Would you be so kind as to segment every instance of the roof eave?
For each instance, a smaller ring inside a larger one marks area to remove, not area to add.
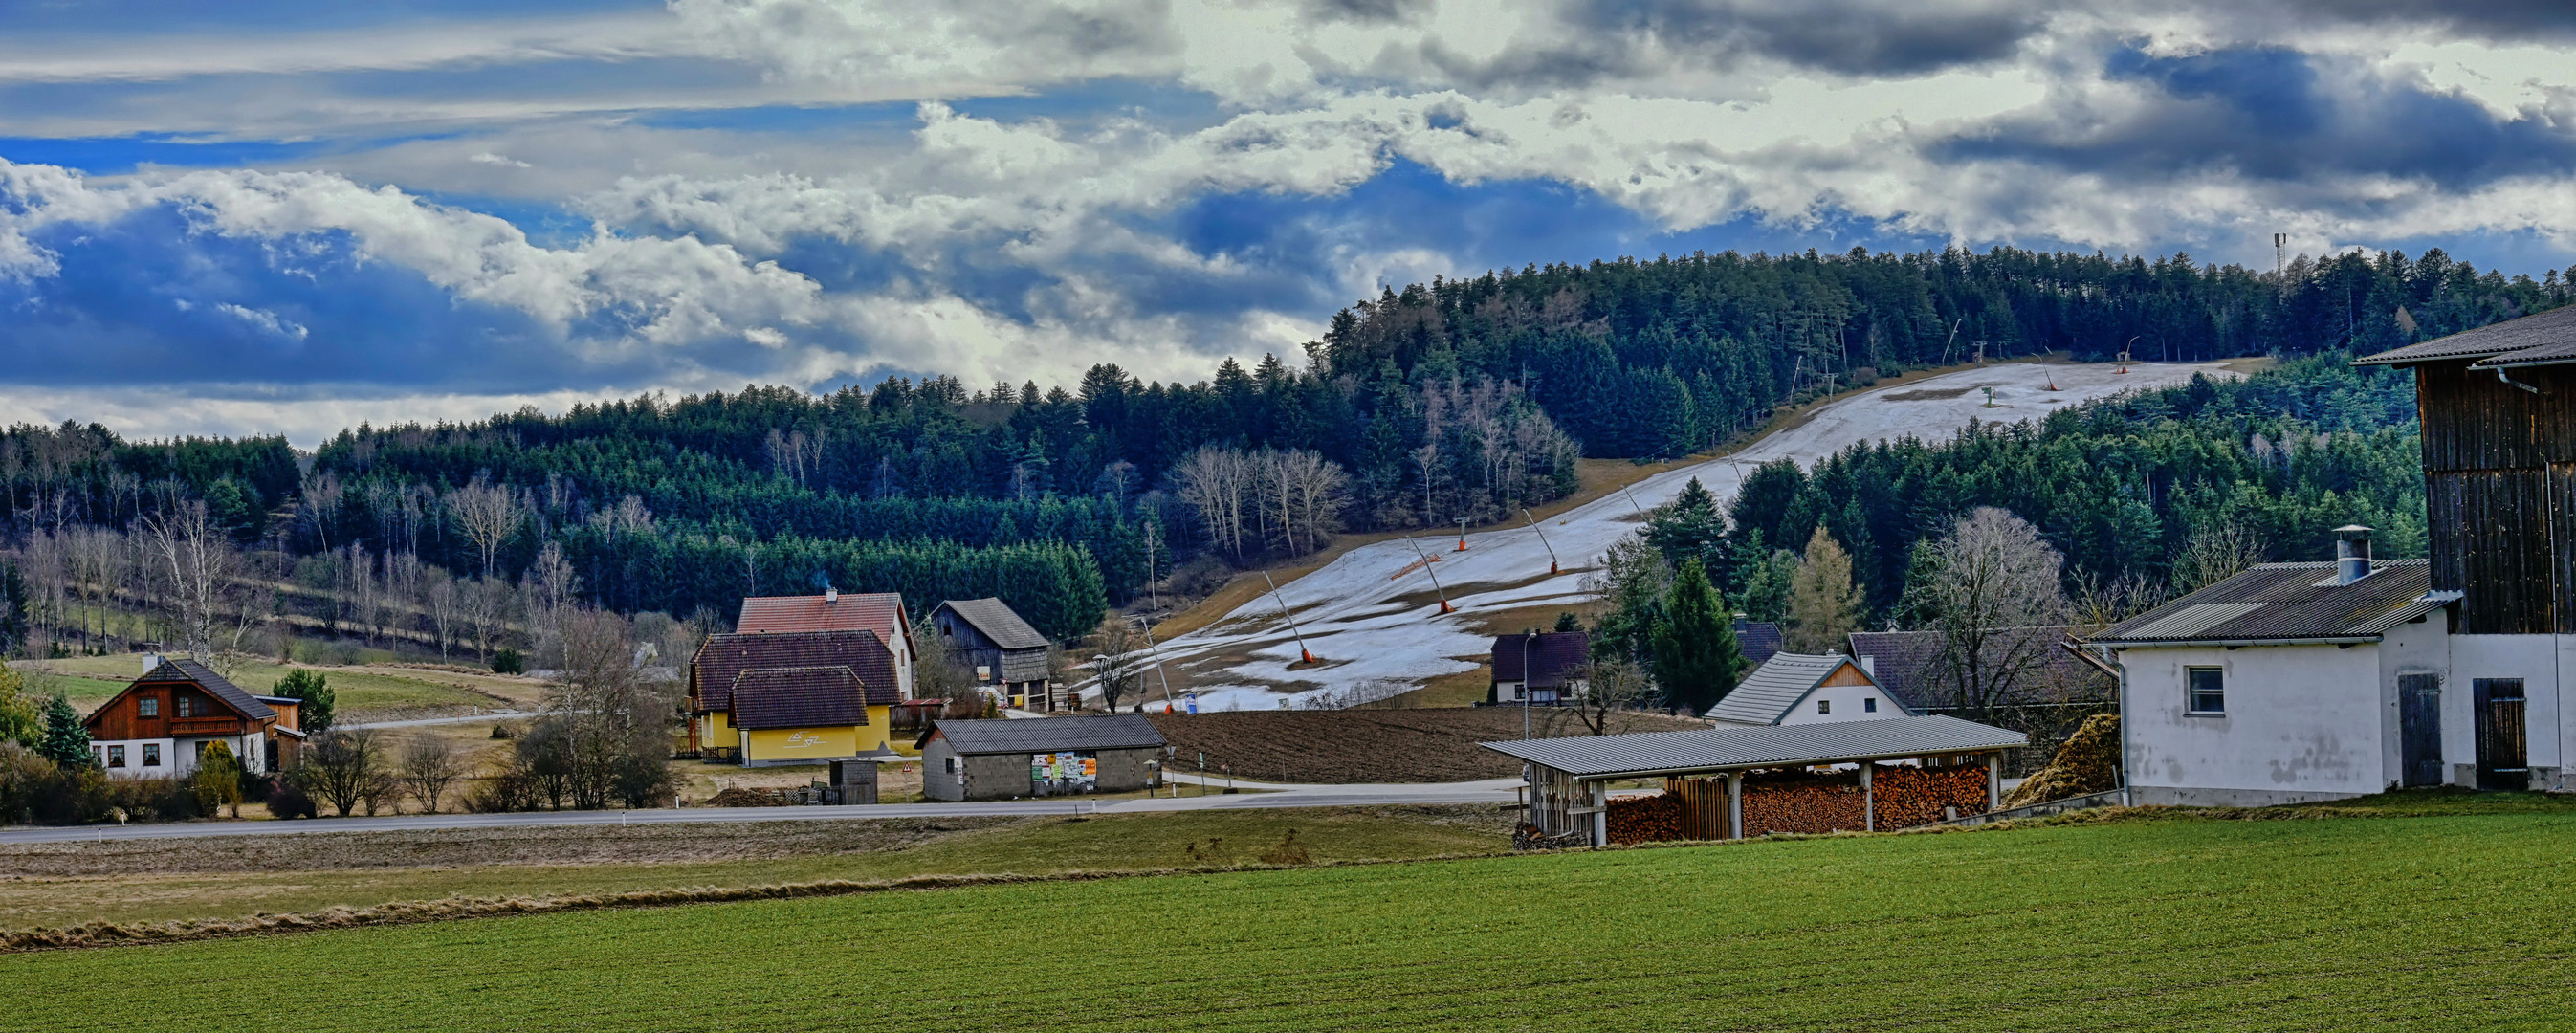
[[[1594,781],[1629,778],[1666,776],[1710,772],[1741,771],[1831,763],[1851,763],[1968,753],[1994,752],[2029,745],[2025,736],[2021,742],[1989,745],[1976,745],[1934,750],[1911,750],[1862,755],[1844,754],[1740,764],[1706,765],[1652,769],[1625,769],[1598,773],[1566,772],[1580,781]],[[1492,744],[1479,744],[1530,763],[1545,767],[1554,767],[1541,761],[1519,756]]]
[[[2383,634],[2354,636],[2285,637],[2265,638],[2128,640],[2106,639],[2088,640],[2086,644],[2102,646],[2114,649],[2206,647],[2230,647],[2292,645],[2347,645],[2377,643],[2383,640]]]

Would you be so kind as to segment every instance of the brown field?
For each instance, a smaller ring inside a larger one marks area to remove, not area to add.
[[[1177,751],[1172,771],[1196,771],[1197,755],[1204,751],[1211,773],[1231,764],[1233,775],[1247,780],[1323,784],[1469,781],[1519,775],[1521,764],[1476,743],[1522,737],[1523,710],[1514,707],[1446,708],[1325,711],[1270,711],[1147,716]],[[1628,712],[1612,716],[1611,733],[1650,732],[1705,726],[1702,722],[1650,713]],[[1566,709],[1534,708],[1529,712],[1532,736],[1574,735],[1588,732]]]

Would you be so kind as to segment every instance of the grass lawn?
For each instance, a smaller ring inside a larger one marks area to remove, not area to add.
[[[228,984],[246,972],[286,972],[322,992],[261,997],[263,1022],[291,1029],[1182,1029],[2273,1030],[2566,1028],[2576,989],[2564,932],[2576,897],[2576,808],[2554,807],[2294,821],[2126,820],[1959,834],[1866,837],[1015,886],[548,915],[174,945],[30,954],[3,959],[15,1025],[46,1029],[151,1029],[222,1024],[243,1014],[238,999],[155,990]]]
[[[367,834],[305,834],[237,840],[91,842],[1,849],[0,874],[0,929],[61,927],[95,921],[127,923],[293,913],[450,897],[557,897],[710,886],[734,887],[841,880],[864,881],[936,874],[1056,874],[1074,871],[1129,871],[1253,862],[1296,829],[1298,842],[1315,861],[1395,860],[1507,851],[1509,822],[1492,808],[1390,807],[1186,812],[1089,818],[933,819],[745,825],[678,825]],[[776,842],[776,850],[744,846],[750,841]]]

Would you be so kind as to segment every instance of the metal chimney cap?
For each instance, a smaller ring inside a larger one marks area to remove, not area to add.
[[[2340,539],[2366,539],[2374,532],[2373,528],[2356,524],[2349,524],[2333,529],[2333,533]]]

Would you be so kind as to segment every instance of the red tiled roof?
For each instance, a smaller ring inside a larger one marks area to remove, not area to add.
[[[856,674],[845,666],[746,669],[737,675],[728,694],[733,726],[749,730],[854,726],[868,724],[864,688]]]
[[[868,705],[891,705],[901,698],[893,655],[874,632],[863,630],[711,635],[691,663],[690,690],[698,712],[729,710],[732,685],[743,672],[758,669],[822,667],[847,667],[858,679]]]
[[[871,630],[889,644],[905,631],[901,595],[897,593],[843,593],[833,602],[826,595],[744,598],[734,631],[744,634],[841,630]]]

